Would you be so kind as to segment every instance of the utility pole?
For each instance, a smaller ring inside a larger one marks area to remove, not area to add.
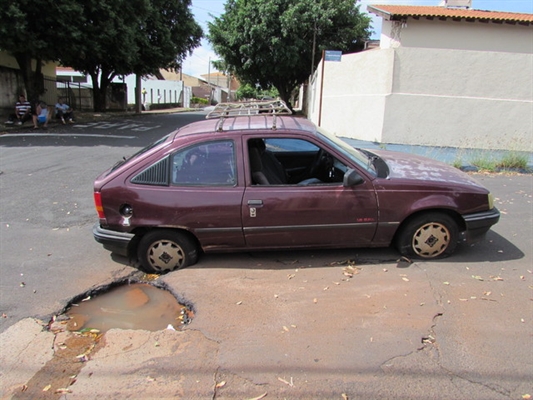
[[[314,61],[316,45],[316,18],[314,22],[313,37],[313,43],[312,52],[311,71],[311,76],[312,78],[314,67]]]

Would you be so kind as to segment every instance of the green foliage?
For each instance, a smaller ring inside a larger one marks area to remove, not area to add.
[[[207,100],[209,99],[200,98],[196,97],[192,97],[190,102],[192,103],[190,104],[203,104],[207,105],[209,101]]]
[[[44,0],[19,0],[2,2],[0,9],[0,49],[7,51],[17,60],[29,99],[33,99],[44,92],[44,85],[41,70],[41,60],[55,61],[60,59],[63,53],[69,49],[68,43],[73,38],[75,38],[81,34],[72,25],[73,17],[80,13],[82,6],[81,1],[63,0],[52,1]],[[36,66],[32,67],[32,60],[36,60]]]
[[[256,87],[249,84],[245,84],[240,86],[237,90],[235,94],[235,98],[238,100],[247,99],[253,99],[257,97],[257,89]]]
[[[263,90],[253,85],[248,84],[244,84],[239,87],[236,92],[235,96],[237,100],[250,99],[261,99],[266,97],[275,98],[279,97],[279,93],[276,88],[271,88]]]
[[[510,151],[503,156],[496,164],[496,168],[505,169],[517,169],[526,170],[528,162],[528,156],[524,153],[514,151]]]
[[[83,37],[71,44],[74,50],[61,59],[63,63],[88,74],[92,77],[95,96],[95,109],[105,110],[105,90],[114,77],[133,73],[144,75],[155,72],[160,68],[177,68],[187,54],[199,45],[202,31],[194,19],[190,9],[191,0],[77,0],[84,3],[82,14],[76,16],[75,23],[83,33]]]
[[[298,85],[306,81],[310,74],[312,65],[317,66],[322,50],[331,49],[352,52],[363,46],[363,41],[370,36],[370,18],[360,13],[358,4],[352,0],[269,0],[228,0],[225,7],[225,13],[209,24],[209,37],[214,49],[242,82],[263,88],[276,87],[282,100],[288,101],[292,90]]]

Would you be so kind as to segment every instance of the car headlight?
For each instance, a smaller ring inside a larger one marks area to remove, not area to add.
[[[489,209],[493,209],[494,207],[494,198],[491,192],[490,194],[489,192],[488,197],[488,201]]]

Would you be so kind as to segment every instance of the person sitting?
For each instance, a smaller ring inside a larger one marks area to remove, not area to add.
[[[38,129],[39,125],[39,124],[43,124],[43,128],[46,129],[48,128],[49,115],[49,111],[47,105],[44,101],[42,101],[37,104],[36,111],[36,115],[33,115],[33,117],[34,129]]]
[[[15,120],[17,125],[21,125],[25,122],[30,120],[32,118],[31,109],[31,103],[25,99],[25,95],[21,94],[18,101],[16,102],[15,109],[15,113],[11,114],[6,124],[10,125],[15,123]]]
[[[55,106],[56,117],[57,119],[61,119],[62,123],[65,124],[65,120],[67,120],[71,123],[73,123],[73,111],[70,107],[69,105],[64,103],[60,97],[58,101]]]

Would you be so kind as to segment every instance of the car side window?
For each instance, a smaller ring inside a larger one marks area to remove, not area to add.
[[[235,150],[233,141],[228,140],[224,141],[216,141],[198,144],[177,152],[172,157],[172,184],[177,185],[199,185],[234,186],[236,183]]]
[[[344,173],[348,170],[347,166],[332,156],[325,150],[306,140],[293,138],[251,138],[248,142],[250,171],[253,185],[298,185],[302,186],[326,184],[342,184]]]

